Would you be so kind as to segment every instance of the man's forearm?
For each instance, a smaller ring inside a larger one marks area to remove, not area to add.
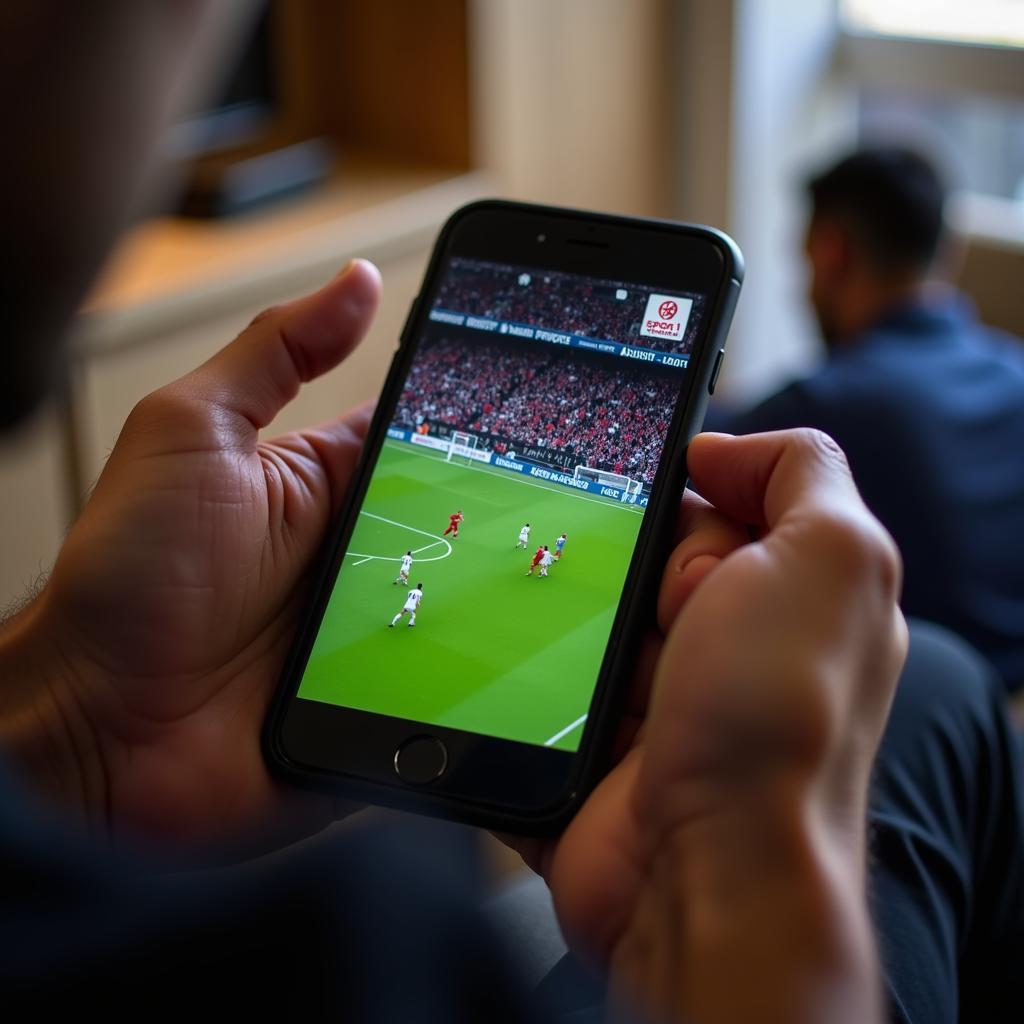
[[[780,1024],[861,1024],[882,1019],[878,970],[865,899],[862,855],[864,834],[837,836],[817,814],[812,797],[797,788],[788,792],[754,791],[729,801],[729,810],[678,827],[658,844],[637,910],[616,948],[611,968],[615,985],[627,1000],[639,1000],[660,1015],[697,1024],[744,1021],[773,1022]]]

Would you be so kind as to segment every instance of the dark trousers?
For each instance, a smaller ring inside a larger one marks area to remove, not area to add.
[[[878,759],[871,803],[871,896],[894,1019],[924,1024],[958,1021],[1024,1021],[1024,773],[1020,737],[1011,729],[1004,706],[1005,692],[988,663],[946,631],[923,623],[912,623],[910,651]]]

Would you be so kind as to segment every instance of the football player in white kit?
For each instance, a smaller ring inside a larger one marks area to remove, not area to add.
[[[526,549],[528,545],[529,535],[531,527],[529,523],[526,523],[521,529],[519,535],[516,550],[522,549]]]
[[[411,549],[402,556],[399,574],[397,578],[393,580],[393,584],[400,584],[407,585],[413,559]]]
[[[554,556],[546,547],[540,562],[540,571],[539,576],[542,578],[548,576],[548,569],[554,560]]]
[[[410,613],[410,619],[407,625],[411,627],[415,625],[416,615],[418,607],[422,599],[423,593],[423,583],[418,583],[415,588],[409,591],[404,605],[401,611],[395,615],[388,627],[392,629],[405,613]]]

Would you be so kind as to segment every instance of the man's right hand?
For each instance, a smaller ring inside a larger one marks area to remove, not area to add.
[[[682,514],[685,534],[666,569],[659,601],[660,636],[653,636],[638,674],[635,707],[647,710],[624,758],[599,786],[557,843],[540,853],[563,926],[574,944],[609,962],[615,986],[650,1009],[690,1021],[871,1021],[880,1013],[877,967],[865,899],[865,824],[868,777],[906,649],[906,628],[897,605],[901,563],[892,541],[862,503],[841,452],[829,438],[812,430],[742,437],[702,434],[689,448],[689,474],[706,500],[688,494]]]

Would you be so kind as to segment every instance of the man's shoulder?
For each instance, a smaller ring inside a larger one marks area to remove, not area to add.
[[[793,380],[757,403],[741,411],[713,403],[709,408],[705,423],[705,429],[740,434],[746,434],[804,426],[816,426],[819,412],[822,404],[822,392],[830,389],[824,368],[808,376]]]

